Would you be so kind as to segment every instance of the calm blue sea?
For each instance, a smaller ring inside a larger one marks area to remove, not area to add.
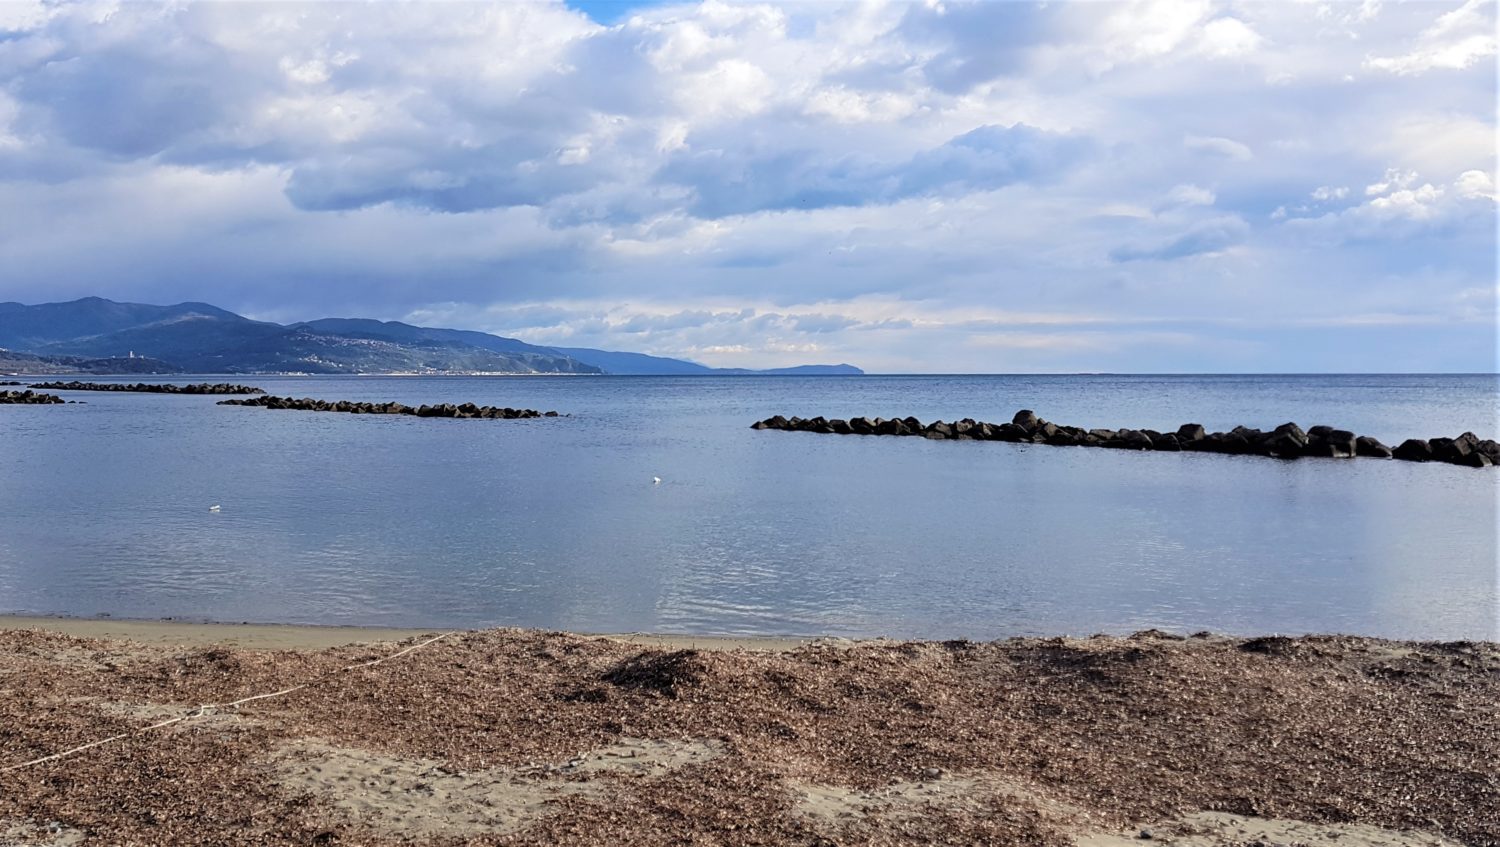
[[[1191,420],[1212,428],[1328,423],[1386,440],[1462,433],[1499,437],[1500,386],[1495,376],[1065,376],[923,377],[838,378],[249,377],[272,393],[335,399],[481,403],[557,410],[571,417],[523,421],[435,420],[218,407],[214,398],[78,392],[69,407],[0,407],[0,612],[400,626],[529,626],[577,630],[966,638],[1162,629],[1243,633],[1330,631],[1431,639],[1500,638],[1496,512],[1500,472],[1372,460],[1284,462],[1254,458],[750,431],[751,422],[772,414],[1005,419],[1024,406],[1055,422],[1168,429]]]

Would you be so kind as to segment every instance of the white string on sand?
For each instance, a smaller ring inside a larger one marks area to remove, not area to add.
[[[346,666],[301,684],[273,692],[249,696],[225,703],[203,705],[182,715],[130,731],[90,742],[61,752],[0,768],[1,774],[48,762],[63,759],[93,748],[193,719],[211,715],[220,709],[232,709],[254,701],[276,698],[305,689],[327,679],[342,673],[378,665],[421,649],[458,633],[454,631],[441,634],[386,656]]]

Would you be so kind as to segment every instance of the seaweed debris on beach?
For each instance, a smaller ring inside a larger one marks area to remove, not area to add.
[[[1141,633],[1134,636],[969,642],[816,642],[792,651],[663,651],[611,639],[511,629],[457,634],[377,666],[352,667],[395,652],[396,645],[356,645],[309,653],[144,645],[18,630],[0,633],[0,842],[110,844],[636,844],[825,845],[890,844],[1110,845],[1143,840],[1182,844],[1300,843],[1500,846],[1500,648],[1490,643],[1415,643],[1340,636],[1236,638]],[[61,759],[7,771],[14,764],[185,714],[193,717]],[[198,707],[312,682],[290,693],[222,711]]]

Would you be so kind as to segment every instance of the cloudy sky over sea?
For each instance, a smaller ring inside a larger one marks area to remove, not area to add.
[[[709,3],[696,4],[526,3],[284,4],[0,3],[0,299],[35,303],[92,295],[154,303],[201,300],[269,320],[364,316],[485,330],[538,343],[643,351],[738,367],[848,361],[872,371],[1492,371],[1496,369],[1496,5],[1492,2],[999,2]]]

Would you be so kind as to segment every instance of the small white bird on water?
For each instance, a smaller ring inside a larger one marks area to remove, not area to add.
[[[653,481],[653,485],[657,485],[661,484],[662,480],[659,476],[653,476],[652,481]]]
[[[217,504],[209,506],[209,512],[221,512],[221,506]]]

